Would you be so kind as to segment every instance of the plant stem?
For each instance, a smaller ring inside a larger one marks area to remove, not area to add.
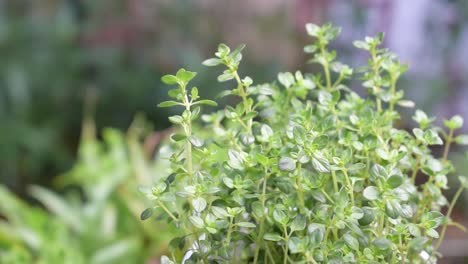
[[[391,79],[390,94],[393,96],[395,96],[396,88],[396,81],[397,81],[395,77],[392,76]],[[389,103],[389,110],[392,111],[394,110],[394,106],[395,102],[392,97]]]
[[[385,214],[383,210],[379,221],[378,232],[379,234],[383,235],[384,228],[385,222]]]
[[[192,120],[191,111],[191,103],[186,92],[185,85],[180,88],[183,90],[184,96],[184,104],[188,115],[185,128],[186,136],[187,138],[186,143],[187,163],[186,161],[187,169],[187,173],[189,177],[189,184],[193,184],[193,171],[192,150],[192,145],[189,139],[192,135],[192,127],[191,118]]]
[[[299,164],[298,170],[298,174],[296,180],[297,189],[299,202],[300,208],[301,213],[305,213],[305,204],[303,191],[301,183],[302,175],[301,166],[303,166]]]
[[[320,47],[321,54],[324,60],[323,66],[326,80],[326,84],[327,90],[330,92],[332,90],[331,79],[330,74],[328,61],[326,58],[326,53],[325,48],[323,44],[321,44]]]
[[[348,185],[348,190],[349,188],[348,192],[350,196],[351,200],[351,203],[354,204],[354,189],[352,184],[350,180],[346,169],[343,169],[343,171],[346,181]]]
[[[414,169],[413,170],[411,178],[411,181],[414,185],[416,177],[419,170],[420,164],[419,166],[420,161],[420,157],[419,155],[416,159],[416,165]]]
[[[375,53],[375,48],[372,48],[370,51],[372,58],[372,62],[374,63],[373,68],[374,74],[377,75],[379,74],[379,69],[378,69],[376,52]],[[377,110],[379,112],[383,111],[382,110],[382,105],[381,100],[378,96],[378,95],[380,92],[380,87],[376,86],[373,87],[376,98]]]
[[[228,229],[227,237],[225,242],[225,244],[227,248],[230,244],[231,236],[233,225],[234,217],[230,217],[230,221]]]
[[[448,156],[450,148],[450,146],[453,140],[453,136],[454,130],[450,128],[449,133],[446,139],[446,142],[443,154],[443,160],[446,161],[447,161]]]
[[[171,218],[176,222],[178,222],[178,220],[168,209],[161,201],[157,201],[157,203]]]
[[[340,192],[339,191],[338,186],[338,184],[335,171],[332,170],[331,175],[332,173],[333,184],[335,192],[336,193]]]
[[[260,224],[259,233],[256,242],[256,249],[254,257],[254,262],[252,263],[256,264],[257,263],[260,250],[260,246],[262,243],[264,228],[264,223],[265,217],[263,214],[260,222]],[[268,176],[266,169],[265,168],[265,173],[263,181],[262,193],[260,198],[262,203],[263,212],[264,214],[265,209],[266,193],[267,182]]]
[[[289,236],[287,232],[287,228],[284,224],[283,227],[283,228],[285,236],[285,240],[284,253],[283,264],[287,264],[288,262],[288,248]]]
[[[442,229],[440,236],[434,249],[437,250],[440,246],[444,238],[448,225],[450,216],[451,216],[453,209],[457,201],[462,193],[464,189],[464,186],[460,186],[454,196],[447,212],[446,217],[447,217],[446,222],[443,226]]]
[[[237,88],[242,99],[244,104],[245,112],[246,114],[251,112],[252,111],[251,106],[248,101],[247,94],[245,90],[244,91],[244,86],[237,72],[235,70],[233,74],[238,85]],[[250,119],[248,120],[247,129],[249,134],[252,134],[252,119]]]

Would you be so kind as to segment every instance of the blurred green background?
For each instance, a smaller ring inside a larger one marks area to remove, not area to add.
[[[306,22],[323,23],[329,21],[343,28],[342,34],[333,45],[343,61],[354,66],[364,65],[366,56],[352,48],[352,41],[382,31],[386,32],[386,46],[398,54],[402,60],[410,65],[410,70],[399,84],[408,97],[429,114],[443,118],[459,113],[468,118],[468,29],[468,2],[461,0],[353,0],[225,0],[0,0],[0,181],[12,191],[34,204],[38,200],[45,204],[43,195],[30,191],[31,185],[41,185],[67,196],[68,189],[78,186],[78,193],[87,201],[93,201],[93,190],[87,190],[86,182],[112,170],[112,165],[101,167],[87,163],[90,159],[107,164],[115,158],[112,148],[120,144],[125,154],[120,162],[128,165],[129,174],[115,182],[108,196],[96,200],[101,201],[107,199],[102,207],[124,203],[129,212],[143,206],[129,206],[134,203],[135,195],[132,190],[127,190],[114,197],[112,192],[118,190],[119,184],[141,180],[142,170],[151,170],[159,166],[151,154],[162,136],[154,131],[165,130],[170,124],[165,120],[169,113],[156,108],[156,104],[165,99],[167,88],[159,80],[163,74],[175,72],[180,66],[200,73],[195,81],[203,97],[213,98],[222,88],[215,80],[216,73],[209,73],[201,64],[202,60],[211,56],[219,42],[234,46],[241,43],[247,44],[241,71],[249,73],[256,84],[275,79],[277,71],[311,70],[301,49],[308,41],[304,28]],[[446,254],[456,257],[468,253],[466,236],[453,238],[446,243]],[[68,171],[87,166],[77,181]],[[130,146],[136,146],[140,161],[130,160]],[[10,219],[18,216],[4,208],[0,213]],[[159,241],[147,236],[151,231],[142,231],[143,241]],[[135,226],[118,228],[121,237]],[[463,203],[460,207],[459,219],[466,219]],[[102,132],[105,127],[116,128],[105,136]],[[75,203],[77,214],[81,214],[75,198],[66,199]],[[79,243],[86,244],[88,237],[84,233]],[[146,121],[140,118],[133,120],[138,113],[144,114]],[[46,206],[53,213],[66,213]],[[130,127],[139,128],[137,137],[134,130],[127,131]],[[354,89],[361,90],[359,83],[353,83]],[[412,126],[409,113],[404,119]],[[88,137],[83,137],[81,131],[88,131]],[[112,176],[101,176],[111,182]],[[63,182],[73,182],[70,187]]]

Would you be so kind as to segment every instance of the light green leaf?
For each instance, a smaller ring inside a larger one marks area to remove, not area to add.
[[[279,160],[278,165],[279,169],[283,171],[292,171],[296,168],[296,164],[295,162],[292,158],[288,157],[283,157]]]
[[[196,211],[200,213],[201,212],[206,208],[207,204],[206,200],[204,198],[198,197],[192,200],[192,205],[195,210]]]
[[[158,103],[158,107],[164,108],[166,107],[170,107],[179,105],[183,105],[182,104],[174,101],[167,101],[163,102],[159,104]]]
[[[379,191],[377,187],[373,186],[369,186],[365,188],[363,192],[363,195],[366,199],[371,201],[375,200],[379,198]]]
[[[279,241],[283,239],[279,234],[273,233],[266,233],[263,238],[266,240],[271,241]]]
[[[208,59],[202,62],[203,65],[206,66],[210,67],[212,66],[216,66],[222,63],[222,61],[220,59],[216,58],[212,58]]]
[[[177,84],[178,82],[178,78],[176,76],[172,75],[164,75],[161,79],[162,82],[169,85]]]
[[[256,228],[256,225],[252,223],[248,222],[239,222],[235,224],[240,227],[251,228]]]

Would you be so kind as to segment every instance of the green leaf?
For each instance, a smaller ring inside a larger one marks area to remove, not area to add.
[[[459,135],[455,138],[455,142],[460,145],[468,145],[468,135],[464,134],[465,135]]]
[[[295,170],[296,166],[296,164],[294,160],[292,158],[288,157],[283,157],[279,160],[278,165],[279,169],[283,171],[291,171]]]
[[[279,234],[273,233],[266,233],[263,238],[265,239],[263,240],[274,241],[279,241],[283,239]]]
[[[222,43],[218,45],[218,52],[215,53],[217,57],[222,58],[223,58],[229,54],[230,53],[230,49],[226,44]]]
[[[439,235],[437,231],[433,229],[429,229],[427,230],[426,231],[426,235],[428,236],[436,239],[439,238]]]
[[[304,242],[305,239],[302,239],[298,237],[291,237],[288,242],[288,244],[289,252],[293,254],[301,253],[302,252],[306,252],[307,248],[307,243]]]
[[[264,210],[263,205],[259,202],[261,201],[256,201],[252,203],[252,211],[254,216],[258,219],[262,218],[264,215]]]
[[[358,220],[359,224],[362,226],[366,226],[370,224],[375,220],[375,216],[372,208],[368,207],[364,207],[363,210],[364,214],[363,217]]]
[[[167,256],[162,256],[160,262],[162,264],[175,264],[174,262],[170,260]]]
[[[379,198],[379,191],[377,187],[373,186],[369,186],[365,188],[363,192],[363,195],[366,199],[371,201],[375,200]]]
[[[392,243],[391,242],[391,241],[385,238],[378,238],[373,241],[373,245],[380,249],[384,250],[390,248]]]
[[[400,186],[403,182],[403,177],[400,175],[391,175],[387,180],[387,184],[393,189],[394,189]]]
[[[317,37],[319,33],[321,30],[319,26],[311,23],[307,23],[309,24],[306,24],[306,30],[308,35],[315,37]]]
[[[198,216],[190,216],[189,219],[192,224],[196,227],[200,229],[204,228],[204,223],[202,219]]]
[[[462,127],[464,122],[463,118],[459,115],[455,115],[449,120],[444,120],[444,125],[448,128],[454,130]]]
[[[190,142],[194,147],[199,148],[203,146],[204,145],[204,141],[201,139],[195,136],[191,136],[189,139]]]
[[[166,107],[170,107],[179,105],[183,105],[182,104],[175,101],[167,101],[163,102],[159,104],[158,103],[158,107],[164,108]]]
[[[140,219],[143,221],[149,218],[153,215],[153,208],[149,208],[145,209],[142,213],[141,212]]]
[[[192,205],[195,211],[199,212],[199,213],[203,211],[206,208],[207,204],[206,200],[204,198],[198,197],[192,200]]]
[[[385,179],[389,177],[388,176],[386,169],[382,166],[378,164],[376,164],[372,166],[371,171],[371,176],[376,179],[381,178]]]
[[[169,85],[177,84],[178,82],[178,78],[176,76],[172,75],[164,75],[161,79],[162,82]]]
[[[294,76],[290,72],[286,72],[284,73],[280,73],[278,74],[278,78],[279,82],[285,87],[288,88],[292,86],[295,82],[294,80]]]
[[[291,222],[290,227],[292,231],[301,231],[305,229],[306,225],[306,218],[302,215],[297,215],[295,219]]]
[[[369,50],[370,48],[369,44],[363,41],[354,41],[353,44],[356,48],[365,50]]]
[[[169,242],[169,250],[174,251],[178,249],[181,250],[185,247],[186,240],[185,237],[177,237],[173,239]]]
[[[240,227],[251,228],[256,228],[256,225],[252,223],[248,222],[239,222],[235,224]]]
[[[177,115],[173,116],[171,116],[168,118],[171,123],[175,124],[179,124],[183,123],[183,118],[181,116]]]
[[[228,214],[226,210],[222,207],[215,206],[211,206],[212,213],[218,218],[223,219],[228,217]]]
[[[185,83],[187,83],[196,76],[197,73],[196,72],[186,71],[186,70],[182,68],[176,73],[176,77],[181,81]]]
[[[424,132],[424,138],[427,144],[432,145],[443,145],[443,141],[442,140],[439,136],[437,132],[432,129],[430,129]]]
[[[218,76],[217,78],[218,82],[223,82],[228,81],[234,79],[234,75],[232,73],[228,72],[224,72],[224,73]]]
[[[410,248],[415,252],[419,252],[423,249],[424,245],[428,242],[428,238],[424,237],[417,237],[413,239],[408,243],[409,248]]]
[[[352,234],[347,233],[345,234],[344,234],[343,238],[347,246],[348,246],[352,249],[356,251],[360,250],[359,249],[359,244],[358,240],[351,235]]]
[[[234,183],[232,179],[227,177],[224,177],[223,180],[223,182],[228,188],[233,189],[234,187]]]
[[[315,45],[308,45],[304,47],[304,52],[307,53],[313,53],[317,50],[317,46]]]
[[[196,102],[192,104],[195,105],[202,104],[204,105],[215,106],[219,105],[214,101],[210,100],[198,100],[200,101],[196,101]]]
[[[284,211],[277,209],[276,208],[273,212],[273,217],[275,221],[283,225],[286,225],[288,223],[289,219],[289,218]]]
[[[229,166],[230,166],[235,169],[243,169],[244,167],[244,162],[247,155],[245,152],[238,151],[231,149],[228,150],[228,155],[229,159],[228,162]]]
[[[185,135],[179,134],[173,134],[171,137],[171,139],[177,142],[183,140],[187,138]]]
[[[222,63],[222,61],[220,59],[216,58],[212,58],[208,59],[202,62],[203,65],[206,66],[210,67],[212,66],[216,66]]]
[[[458,176],[458,179],[463,187],[467,189],[468,189],[468,178],[465,176]]]
[[[316,152],[315,154],[314,152],[314,156],[312,159],[312,164],[315,170],[324,173],[330,172],[330,166],[329,162],[320,152]]]

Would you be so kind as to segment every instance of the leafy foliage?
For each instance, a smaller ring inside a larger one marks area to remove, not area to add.
[[[394,54],[381,47],[383,34],[353,43],[370,54],[368,64],[356,75],[352,68],[337,61],[336,52],[327,47],[341,30],[329,24],[322,26],[307,24],[307,33],[316,40],[304,50],[312,56],[310,62],[320,65],[323,70],[316,74],[279,73],[277,82],[255,85],[250,77],[241,78],[237,71],[241,62],[243,45],[233,50],[222,43],[214,57],[202,62],[207,66],[222,66],[226,69],[217,77],[220,82],[235,80],[236,88],[222,92],[221,96],[239,96],[239,104],[202,116],[203,126],[197,121],[201,115],[199,105],[216,103],[199,99],[196,88],[189,88],[189,82],[197,74],[182,69],[175,74],[162,77],[163,82],[177,86],[168,93],[175,100],[161,103],[162,107],[181,106],[182,114],[169,119],[179,128],[172,137],[171,171],[152,187],[141,188],[145,195],[153,202],[153,206],[143,212],[142,219],[149,217],[148,210],[162,212],[183,234],[170,242],[171,255],[162,258],[162,263],[265,263],[344,263],[433,263],[439,256],[437,250],[444,236],[455,201],[467,185],[465,177],[450,205],[441,192],[447,188],[447,177],[455,172],[448,156],[451,143],[463,143],[466,136],[453,136],[463,121],[457,116],[444,122],[448,132],[431,124],[434,119],[417,110],[414,119],[419,125],[411,132],[399,129],[394,124],[400,118],[395,106],[412,107],[414,103],[403,99],[404,92],[396,89],[397,80],[408,67],[399,63]],[[348,88],[344,82],[356,76],[361,79],[363,86],[368,88],[370,96],[364,99]],[[431,145],[442,145],[446,146],[440,159],[431,154]],[[416,187],[415,180],[418,174],[426,180],[424,184]],[[444,217],[441,208],[449,204],[449,212]]]
[[[169,234],[174,230],[168,229],[167,233],[156,233],[158,229],[167,227],[161,223],[156,226],[148,222],[142,225],[139,221],[139,213],[145,206],[137,190],[137,185],[151,182],[151,171],[161,169],[160,161],[151,162],[145,157],[140,140],[142,129],[141,121],[136,121],[126,136],[114,129],[107,129],[104,133],[104,142],[100,142],[95,139],[94,130],[91,123],[85,123],[83,137],[80,147],[79,161],[72,171],[59,178],[62,184],[68,186],[63,196],[47,189],[35,186],[29,191],[32,196],[45,206],[45,209],[29,205],[18,199],[4,187],[0,188],[0,213],[5,219],[0,220],[0,263],[14,264],[19,263],[69,263],[73,264],[88,263],[142,263],[151,258],[160,255],[167,246],[165,234]]]

